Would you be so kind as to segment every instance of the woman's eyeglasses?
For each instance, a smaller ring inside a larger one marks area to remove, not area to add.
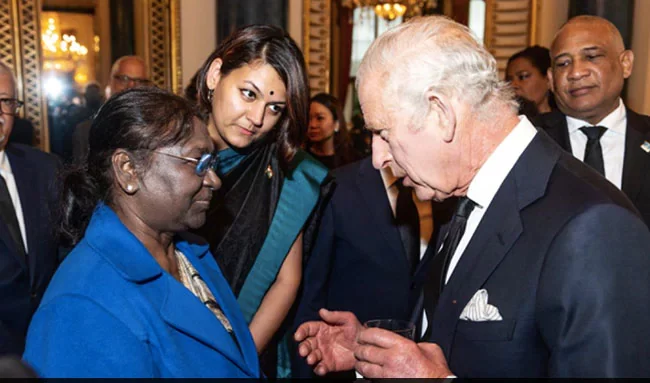
[[[200,177],[204,177],[208,170],[212,169],[216,175],[219,164],[219,156],[215,153],[207,153],[202,155],[199,159],[188,157],[179,156],[168,153],[163,152],[154,150],[153,152],[189,162],[194,164],[195,170],[196,175]]]

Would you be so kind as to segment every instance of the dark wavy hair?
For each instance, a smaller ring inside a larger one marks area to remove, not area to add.
[[[240,29],[234,32],[221,43],[205,62],[200,70],[197,82],[200,102],[205,109],[212,111],[211,103],[208,97],[209,91],[206,81],[211,63],[219,57],[223,62],[220,71],[222,76],[226,76],[235,69],[257,62],[267,64],[274,68],[286,86],[287,92],[287,102],[285,110],[277,125],[269,134],[273,134],[278,148],[278,157],[280,165],[284,170],[288,170],[295,154],[303,141],[304,131],[308,121],[309,97],[307,77],[304,58],[301,51],[285,30],[278,27],[267,25],[252,25]]]
[[[157,88],[149,87],[130,89],[113,96],[99,109],[90,129],[88,158],[86,164],[67,168],[64,172],[59,217],[58,233],[62,242],[70,246],[77,244],[82,238],[94,210],[99,202],[103,202],[113,207],[114,173],[112,167],[112,157],[116,150],[121,149],[128,151],[135,162],[137,171],[142,174],[148,169],[153,150],[182,143],[191,138],[193,131],[194,117],[199,117],[194,106],[188,100]]]
[[[550,68],[551,64],[550,52],[548,48],[537,45],[534,45],[526,48],[512,55],[507,62],[508,67],[511,63],[511,62],[519,58],[525,58],[540,72],[542,76],[546,77],[548,69]],[[548,99],[550,109],[556,109],[557,105],[555,101],[553,93],[549,90]]]
[[[337,98],[327,93],[318,93],[311,98],[310,103],[315,102],[325,106],[332,114],[334,121],[339,121],[339,131],[334,136],[334,149],[337,157],[341,160],[341,164],[336,164],[339,166],[355,161],[356,157],[353,150],[341,104]],[[306,146],[309,148],[312,144],[308,142]]]

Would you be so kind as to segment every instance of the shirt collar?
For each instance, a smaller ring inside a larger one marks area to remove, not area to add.
[[[587,126],[601,126],[605,127],[609,130],[621,134],[625,134],[626,126],[625,122],[626,118],[626,110],[623,102],[620,98],[618,107],[598,123],[593,125],[583,120],[568,116],[566,118],[569,134],[575,133],[577,131],[581,128]]]
[[[535,128],[524,115],[519,116],[520,121],[515,127],[497,147],[479,170],[471,182],[468,189],[467,197],[473,201],[481,208],[487,208],[498,191],[500,187],[521,155],[533,139],[538,132]]]
[[[11,169],[9,165],[9,162],[7,158],[6,151],[4,150],[0,150],[0,173],[5,174],[11,174]]]
[[[399,179],[393,175],[393,173],[390,167],[384,167],[386,168],[381,168],[380,171],[381,176],[385,189],[387,190],[393,186]]]
[[[162,274],[162,269],[142,243],[130,232],[111,208],[103,203],[99,203],[86,230],[84,241],[94,249],[126,279],[137,282],[148,280]],[[192,243],[177,235],[175,239],[175,246],[187,256],[192,258],[196,257],[201,258],[209,252],[209,246],[204,243]]]

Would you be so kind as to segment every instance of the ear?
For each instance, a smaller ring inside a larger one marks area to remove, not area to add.
[[[429,114],[432,119],[431,124],[436,128],[442,130],[442,137],[445,142],[451,142],[455,136],[456,130],[456,117],[454,107],[448,97],[434,90],[431,89],[426,92],[426,95],[429,107]]]
[[[112,167],[116,183],[124,193],[131,195],[135,194],[139,188],[139,178],[136,171],[134,162],[129,153],[122,149],[118,149],[113,154],[111,159],[112,161]]]
[[[207,73],[206,80],[208,89],[214,90],[219,82],[221,75],[220,70],[223,62],[221,58],[216,58],[211,63]]]
[[[620,62],[623,69],[623,74],[625,79],[627,79],[631,74],[633,69],[634,57],[634,53],[630,50],[626,50],[621,53],[620,58]]]

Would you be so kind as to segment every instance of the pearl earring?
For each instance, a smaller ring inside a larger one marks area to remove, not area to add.
[[[134,187],[132,186],[134,185],[128,184],[126,187],[127,192],[133,192]]]

